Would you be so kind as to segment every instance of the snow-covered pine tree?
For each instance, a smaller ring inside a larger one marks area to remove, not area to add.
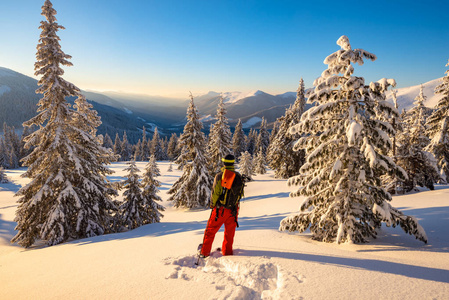
[[[236,159],[237,161],[242,153],[246,151],[245,135],[243,130],[243,126],[241,120],[240,118],[235,128],[231,143],[232,143],[232,149]]]
[[[150,151],[151,155],[154,155],[157,161],[166,160],[168,159],[166,154],[163,148],[162,142],[159,135],[157,126],[154,131],[153,138],[152,138]]]
[[[131,159],[132,157],[132,147],[128,140],[126,131],[124,131],[123,138],[120,149],[121,149],[121,153],[120,153],[122,161],[127,161]]]
[[[279,123],[277,119],[273,124],[273,127],[271,131],[270,136],[269,144],[271,145],[273,142],[275,137],[279,130]],[[269,154],[266,155],[269,156]],[[269,153],[269,148],[268,151]]]
[[[133,147],[133,156],[132,156],[134,161],[136,161],[140,160],[141,144],[141,140],[139,139],[137,143]]]
[[[392,104],[386,102],[384,93],[389,85],[394,85],[394,80],[381,80],[366,87],[363,77],[353,76],[354,68],[351,63],[363,64],[363,58],[375,60],[376,56],[362,49],[352,49],[347,37],[342,35],[337,42],[342,49],[328,56],[323,62],[329,66],[314,83],[315,88],[308,101],[317,105],[304,113],[300,123],[290,129],[292,133],[306,133],[295,145],[295,149],[306,149],[306,163],[301,167],[299,176],[289,178],[289,184],[301,186],[291,196],[305,196],[298,214],[287,217],[281,221],[280,230],[304,232],[309,226],[314,239],[326,242],[365,242],[368,238],[376,236],[376,231],[384,221],[388,227],[399,225],[407,232],[422,241],[427,242],[426,234],[415,218],[405,215],[390,205],[391,195],[381,186],[380,175],[388,171],[406,176],[394,163],[392,159],[385,155],[392,144],[387,134],[394,132],[390,123],[377,120],[378,111],[398,115],[397,111]]]
[[[257,136],[255,149],[259,150],[262,149],[263,154],[266,155],[270,140],[270,135],[267,129],[267,121],[264,116],[262,119],[260,128],[258,136]]]
[[[78,88],[61,77],[64,73],[60,65],[71,66],[70,57],[61,50],[57,31],[64,28],[58,24],[55,17],[56,11],[49,0],[46,0],[42,8],[42,14],[46,19],[39,27],[42,31],[37,49],[37,60],[35,64],[36,76],[42,76],[38,83],[40,87],[35,92],[44,94],[39,102],[38,114],[23,125],[26,126],[36,125],[39,129],[26,137],[26,147],[36,146],[32,153],[22,160],[28,169],[23,176],[31,179],[30,183],[19,190],[16,195],[20,197],[15,219],[18,233],[11,241],[25,247],[29,247],[38,239],[44,240],[51,246],[65,241],[70,238],[76,238],[103,234],[108,229],[110,218],[106,211],[116,208],[108,197],[115,192],[104,185],[103,174],[110,172],[104,167],[96,163],[108,161],[108,157],[99,157],[100,153],[96,147],[99,140],[86,130],[83,124],[75,124],[76,119],[84,118],[88,122],[94,121],[85,117],[89,114],[72,110],[65,99],[69,96],[79,96],[80,92]]]
[[[115,138],[114,144],[113,147],[113,151],[115,155],[119,155],[120,156],[119,160],[122,161],[123,159],[121,157],[121,147],[122,143],[119,136],[118,132],[117,131]]]
[[[6,148],[7,150],[4,139],[0,137],[0,167],[4,167],[3,168],[7,167],[7,157],[8,157],[6,153]]]
[[[187,110],[187,123],[184,128],[184,130],[179,139],[179,146],[182,148],[181,153],[176,162],[183,167],[183,173],[179,179],[172,186],[168,193],[172,195],[168,200],[173,201],[175,207],[183,207],[188,208],[201,207],[205,207],[208,203],[210,196],[213,179],[211,176],[207,165],[208,161],[207,157],[205,137],[202,131],[203,125],[199,119],[199,115],[194,103],[194,98],[190,94],[190,104]]]
[[[254,159],[254,172],[257,174],[265,174],[267,173],[266,168],[266,162],[262,147],[257,153],[256,157]]]
[[[5,151],[6,155],[6,167],[9,169],[14,169],[19,167],[20,165],[19,161],[20,157],[20,139],[15,130],[14,126],[10,127],[4,122],[3,126]]]
[[[443,96],[439,101],[434,111],[428,119],[426,124],[427,128],[427,133],[431,140],[429,144],[426,148],[426,150],[434,154],[438,164],[440,176],[443,181],[449,182],[449,69],[443,78],[441,83],[435,88],[435,94],[442,94]],[[449,66],[449,59],[446,65]]]
[[[170,160],[169,166],[167,170],[167,172],[173,172],[173,168],[172,163]]]
[[[111,138],[108,134],[107,132],[104,136],[103,143],[103,147],[108,148],[113,150],[113,145],[114,145]]]
[[[111,162],[117,161],[118,156],[113,153],[111,149],[102,146],[102,139],[96,136],[97,129],[101,124],[101,119],[93,108],[92,104],[88,103],[85,97],[80,93],[75,101],[74,107],[76,111],[73,115],[72,119],[73,127],[77,129],[77,133],[74,139],[79,143],[74,143],[77,148],[74,149],[78,157],[74,159],[76,166],[74,180],[71,181],[80,205],[78,207],[76,225],[76,238],[85,238],[103,234],[109,232],[112,218],[109,212],[116,210],[112,197],[117,195],[117,191],[112,186],[106,176],[114,172],[107,167]]]
[[[2,166],[0,164],[0,183],[8,183],[9,181],[4,170]]]
[[[245,153],[241,153],[239,164],[239,173],[247,177],[250,182],[252,180],[252,176],[255,175],[254,172],[253,160],[251,154],[247,151],[243,152]]]
[[[178,151],[178,138],[176,134],[177,133],[172,133],[172,134],[169,140],[167,148],[167,153],[168,157],[171,161],[176,159],[177,158],[179,154]]]
[[[145,201],[145,206],[147,207],[147,211],[149,218],[149,223],[155,223],[160,222],[160,219],[164,216],[160,213],[166,209],[155,201],[162,201],[161,197],[157,195],[159,191],[161,184],[155,177],[160,176],[160,171],[157,165],[155,155],[151,155],[149,162],[145,167],[145,171],[143,175],[142,184],[143,193],[142,194]]]
[[[140,178],[139,174],[140,170],[136,166],[135,161],[131,161],[126,164],[130,165],[123,171],[127,171],[126,179],[121,183],[121,187],[125,190],[123,194],[124,198],[119,208],[119,224],[129,230],[131,230],[149,223],[150,218],[149,211],[152,208],[143,196],[142,184],[139,180]]]
[[[213,175],[219,172],[222,165],[221,159],[227,155],[231,153],[231,133],[230,128],[228,124],[228,120],[226,116],[226,109],[223,102],[225,100],[221,97],[218,105],[216,117],[217,121],[214,123],[209,136],[208,147],[209,166]]]
[[[252,155],[254,154],[258,135],[255,129],[251,128],[248,134],[248,137],[247,135],[245,141],[246,147],[246,151],[247,151]]]
[[[414,107],[408,111],[405,117],[403,125],[403,130],[398,138],[397,158],[397,164],[403,168],[408,173],[408,179],[402,182],[404,192],[412,191],[417,185],[434,190],[434,183],[438,181],[439,177],[437,164],[434,155],[424,150],[429,145],[430,141],[426,134],[425,124],[429,109],[424,106],[424,102],[426,98],[423,92],[423,86],[421,86],[419,95],[415,98]]]
[[[289,132],[289,128],[299,123],[305,108],[305,87],[303,79],[301,78],[297,92],[296,102],[289,108],[285,112],[284,116],[278,118],[279,128],[269,147],[269,162],[270,168],[274,170],[276,178],[282,178],[286,179],[298,174],[300,168],[304,162],[304,149],[293,150],[293,144],[300,138],[300,133],[292,134]]]
[[[149,147],[146,135],[147,135],[145,126],[143,126],[142,131],[142,137],[140,146],[141,146],[138,156],[138,160],[143,161],[145,161],[149,159],[150,155],[150,147]]]

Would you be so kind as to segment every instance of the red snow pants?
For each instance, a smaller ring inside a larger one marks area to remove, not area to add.
[[[231,210],[223,207],[218,208],[218,218],[216,218],[217,214],[217,209],[213,208],[212,212],[207,224],[204,235],[203,244],[201,249],[201,253],[205,256],[209,256],[211,251],[212,245],[216,234],[223,224],[225,225],[224,240],[222,246],[222,255],[233,255],[233,242],[235,233],[236,225],[236,219],[233,215]]]

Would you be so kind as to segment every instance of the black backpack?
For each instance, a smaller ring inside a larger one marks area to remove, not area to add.
[[[228,170],[224,170],[225,174],[221,172],[216,176],[220,176],[222,188],[222,193],[219,198],[218,205],[232,210],[233,214],[236,214],[239,204],[240,199],[242,198],[244,194],[243,190],[245,185],[243,177],[237,172],[232,171]],[[232,182],[228,182],[229,178],[223,176],[231,173],[235,174],[235,177],[231,178]]]

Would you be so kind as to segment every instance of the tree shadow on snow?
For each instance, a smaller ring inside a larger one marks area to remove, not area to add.
[[[12,193],[17,193],[21,187],[22,186],[13,182],[9,182],[7,183],[0,183],[0,192],[5,191],[14,192]]]
[[[17,224],[16,222],[8,221],[6,221],[2,219],[2,215],[0,213],[0,239],[7,243],[10,243],[10,240],[15,236],[16,232],[14,229]]]
[[[184,232],[200,230],[204,230],[208,221],[206,220],[202,221],[186,222],[165,222],[149,224],[145,225],[129,231],[118,233],[113,233],[105,235],[73,241],[69,242],[72,244],[77,244],[80,246],[93,243],[104,242],[115,240],[124,240],[138,238],[149,237],[147,238],[169,235]]]
[[[377,239],[370,240],[370,244],[379,246],[374,249],[358,250],[358,252],[396,251],[412,250],[449,253],[449,206],[445,206],[443,207],[436,207],[413,209],[402,207],[398,209],[407,215],[414,216],[418,219],[419,224],[423,227],[426,232],[428,238],[428,242],[426,245],[416,239],[412,236],[407,234],[398,226],[396,228],[388,227],[383,224]]]
[[[405,276],[411,278],[421,279],[445,283],[449,283],[449,270],[417,266],[372,259],[363,259],[340,257],[321,255],[273,251],[259,250],[252,250],[238,249],[236,255],[240,256],[267,257],[274,257],[304,261],[315,262],[325,265],[332,265],[341,267],[366,270]]]
[[[288,198],[290,193],[288,192],[279,192],[281,193],[271,194],[266,194],[254,196],[251,196],[242,198],[241,202],[246,202],[258,200],[269,198]]]
[[[119,233],[115,233],[67,242],[72,244],[76,244],[80,246],[90,244],[115,240],[123,240],[148,237],[149,238],[162,236],[191,231],[198,231],[197,234],[202,236],[207,224],[207,219],[202,221],[182,222],[165,222],[149,224],[140,227],[126,232]],[[267,215],[259,217],[243,217],[238,219],[240,226],[237,230],[247,230],[270,229],[277,230],[279,226],[280,221],[289,214],[275,214],[273,215]],[[224,231],[224,226],[222,226],[220,231]]]

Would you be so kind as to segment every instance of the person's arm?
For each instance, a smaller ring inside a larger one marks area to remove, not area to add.
[[[214,208],[217,204],[217,202],[222,192],[221,181],[221,175],[219,174],[215,177],[211,195],[210,204],[210,208]]]

